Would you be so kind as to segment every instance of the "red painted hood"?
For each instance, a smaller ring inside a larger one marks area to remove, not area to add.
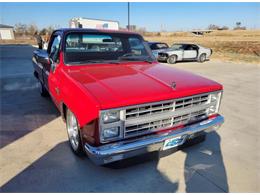
[[[81,66],[71,67],[68,68],[68,74],[94,96],[100,104],[101,109],[113,108],[118,107],[131,105],[176,98],[188,96],[222,89],[223,86],[213,81],[191,73],[164,65],[156,63],[155,64],[139,63],[128,63],[126,64],[101,64]],[[176,83],[176,90],[171,87],[172,81]]]

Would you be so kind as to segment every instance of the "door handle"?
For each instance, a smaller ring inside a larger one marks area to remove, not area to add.
[[[56,94],[59,95],[60,93],[60,91],[58,87],[55,87]]]

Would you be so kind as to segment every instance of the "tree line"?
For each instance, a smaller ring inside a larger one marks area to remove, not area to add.
[[[209,30],[229,30],[229,27],[225,26],[221,26],[213,24],[210,24],[208,27]],[[245,26],[241,26],[241,22],[236,22],[236,24],[234,28],[232,29],[235,30],[246,30],[246,27]]]
[[[56,26],[49,26],[44,28],[40,28],[35,24],[30,24],[17,23],[14,27],[14,31],[15,35],[19,37],[20,36],[34,36],[36,32],[42,36],[49,34],[49,35],[56,29],[60,27]],[[229,27],[225,26],[221,26],[213,24],[210,24],[208,27],[209,30],[229,30]],[[246,30],[246,28],[245,26],[241,26],[241,22],[236,22],[236,24],[233,30]],[[146,33],[146,29],[144,28],[137,28],[133,30],[141,34],[145,34]]]
[[[58,28],[58,27],[53,26],[49,26],[44,28],[40,28],[35,24],[29,24],[17,23],[19,24],[15,24],[14,28],[14,32],[16,36],[34,36],[36,32],[42,36],[46,35],[47,34],[51,34],[54,30]]]

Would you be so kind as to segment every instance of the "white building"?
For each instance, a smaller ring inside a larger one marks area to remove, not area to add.
[[[70,28],[83,28],[100,29],[106,29],[115,30],[119,30],[119,22],[115,21],[107,20],[91,19],[87,18],[74,18],[70,20],[69,24]]]
[[[0,40],[7,40],[14,39],[14,31],[12,26],[11,26],[0,24]]]

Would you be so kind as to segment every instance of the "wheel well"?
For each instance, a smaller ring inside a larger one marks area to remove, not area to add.
[[[67,107],[63,102],[61,108],[61,113],[63,120],[67,121],[66,120],[66,117]]]

